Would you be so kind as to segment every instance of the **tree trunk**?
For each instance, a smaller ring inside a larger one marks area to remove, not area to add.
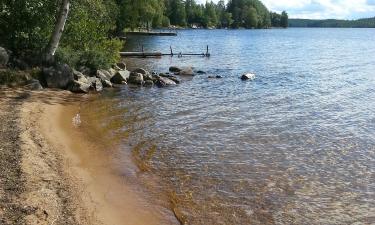
[[[59,45],[60,40],[63,33],[64,29],[68,16],[70,8],[70,0],[62,0],[61,4],[60,9],[58,12],[57,19],[53,33],[51,37],[45,53],[45,61],[48,62],[52,62],[57,49]]]

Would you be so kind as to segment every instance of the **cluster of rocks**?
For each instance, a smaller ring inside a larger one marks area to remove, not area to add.
[[[73,70],[66,65],[60,65],[43,69],[42,72],[47,87],[54,88],[67,89],[75,93],[87,93],[90,91],[95,91],[99,92],[103,90],[103,88],[109,88],[118,85],[124,85],[124,84],[140,86],[154,86],[163,87],[175,85],[181,82],[179,80],[176,76],[169,74],[162,74],[152,73],[142,68],[138,68],[132,71],[127,71],[125,63],[119,63],[108,70],[97,70],[95,74],[89,74],[87,68],[81,68],[78,70]]]
[[[126,64],[122,62],[114,65],[110,69],[106,70],[101,69],[94,72],[85,67],[74,70],[65,64],[61,64],[49,67],[42,68],[41,75],[38,79],[27,79],[27,87],[31,89],[42,89],[43,87],[63,89],[69,90],[75,93],[87,93],[91,91],[95,91],[99,92],[106,88],[110,88],[119,85],[130,84],[128,85],[145,86],[149,87],[152,86],[163,87],[176,85],[180,83],[180,80],[176,76],[194,76],[197,74],[206,74],[206,72],[200,70],[194,71],[192,67],[186,67],[182,68],[174,66],[170,66],[168,73],[151,73],[145,69],[139,68],[132,71],[127,70]],[[0,47],[0,68],[5,68],[9,62],[9,53],[4,48]],[[255,80],[255,74],[247,73],[239,77],[243,80]],[[215,75],[209,75],[208,79],[219,79],[223,76]],[[20,64],[22,67],[22,63],[17,63]]]

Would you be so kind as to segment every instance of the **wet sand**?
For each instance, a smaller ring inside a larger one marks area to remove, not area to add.
[[[19,116],[16,123],[20,131],[14,143],[22,143],[18,146],[12,146],[19,151],[19,175],[12,184],[8,182],[8,186],[20,187],[15,193],[0,187],[0,205],[2,209],[10,209],[0,211],[0,221],[4,224],[109,224],[113,225],[162,224],[178,224],[169,211],[153,205],[141,192],[135,191],[133,187],[127,184],[126,179],[118,175],[113,168],[112,164],[113,160],[111,152],[116,146],[99,144],[87,138],[82,129],[73,125],[72,120],[79,112],[79,102],[85,96],[78,96],[62,91],[44,91],[27,94],[23,91],[5,90],[1,94],[6,97],[1,97],[2,110],[11,108],[14,98],[18,103],[18,113],[14,111],[9,113]],[[6,172],[1,174],[1,185],[4,177],[15,176],[14,173]],[[7,115],[2,111],[3,117],[7,120]],[[9,148],[0,150],[7,152]],[[3,131],[0,135],[6,135]],[[98,133],[98,141],[101,133]],[[18,129],[13,129],[15,133]],[[14,214],[17,210],[18,214]]]

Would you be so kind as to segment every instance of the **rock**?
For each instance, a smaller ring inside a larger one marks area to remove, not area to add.
[[[124,71],[118,71],[110,80],[112,83],[117,84],[121,84],[126,83],[130,76],[130,72],[126,70],[122,70]]]
[[[7,52],[4,48],[0,47],[0,67],[4,67],[8,64],[9,58],[9,56]]]
[[[133,72],[130,75],[129,80],[128,78],[128,83],[138,85],[143,85],[144,83],[143,75],[141,73],[137,73]]]
[[[111,77],[112,78],[117,72],[115,69],[111,68],[107,71],[110,73]]]
[[[148,71],[142,68],[138,68],[132,71],[134,73],[139,73],[143,75],[150,74]]]
[[[87,77],[80,72],[75,70],[73,70],[73,72],[74,80],[85,83],[88,83],[88,81]]]
[[[26,88],[30,90],[41,90],[43,89],[42,85],[41,85],[39,80],[33,79],[29,81],[28,80],[28,84],[24,86]]]
[[[105,70],[101,69],[102,70],[97,70],[96,76],[97,78],[110,80],[112,76],[111,76],[110,72],[109,72]]]
[[[241,77],[241,80],[254,80],[256,76],[255,74],[249,73],[245,73],[247,74],[243,74]]]
[[[143,79],[144,81],[149,80],[153,81],[151,80],[153,80],[153,75],[152,77],[151,73],[146,70],[142,68],[138,68],[134,70],[133,69],[132,73],[138,73],[143,75]]]
[[[98,92],[101,92],[103,89],[103,85],[100,79],[95,77],[89,77],[88,79],[89,81],[90,89],[94,90]]]
[[[178,73],[182,70],[181,69],[175,66],[171,66],[169,69],[170,72],[174,73]]]
[[[154,82],[151,80],[146,80],[144,84],[144,86],[148,86],[149,87],[154,85]]]
[[[200,74],[205,74],[207,73],[201,70],[199,70],[195,73]]]
[[[100,80],[104,87],[111,87],[113,86],[110,80],[111,79],[111,75],[110,72],[109,72],[105,70],[98,70],[96,76]]]
[[[88,93],[91,87],[91,84],[90,83],[86,83],[74,80],[74,81],[70,83],[69,88],[70,91],[74,93]]]
[[[126,64],[124,62],[120,62],[115,65],[122,70],[126,70]]]
[[[42,73],[48,87],[51,88],[57,88],[66,89],[68,86],[74,79],[73,71],[72,70],[68,65],[64,64],[65,65],[58,65],[55,67],[43,68]]]
[[[174,85],[176,85],[176,83],[172,80],[168,78],[164,77],[159,77],[158,81],[156,83],[157,86],[160,87],[164,87]]]
[[[185,68],[181,70],[178,74],[180,75],[187,76],[194,76],[194,72],[192,68],[190,67],[186,68]]]
[[[222,76],[218,75],[216,76],[208,76],[209,79],[219,79],[224,78]]]

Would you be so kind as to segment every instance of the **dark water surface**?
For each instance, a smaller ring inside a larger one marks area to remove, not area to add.
[[[171,44],[177,52],[204,52],[206,44],[210,46],[212,56],[208,59],[200,57],[164,57],[160,59],[126,59],[129,67],[136,66],[162,72],[172,65],[183,66],[192,66],[209,73],[191,78],[184,78],[179,86],[168,88],[125,88],[104,93],[92,103],[83,107],[82,118],[90,120],[89,115],[95,114],[95,120],[103,135],[118,141],[122,147],[115,159],[126,164],[121,158],[131,157],[141,169],[132,175],[162,197],[181,219],[193,224],[375,224],[375,29],[289,29],[285,30],[211,30],[180,31],[178,37],[141,37],[130,39],[127,44],[127,50],[138,50],[141,43],[148,50],[168,52]],[[247,71],[257,73],[257,79],[252,82],[242,82],[239,78],[240,74]],[[120,163],[118,167],[121,174],[130,178],[127,166]],[[222,75],[224,79],[214,80],[206,79],[210,75]]]

